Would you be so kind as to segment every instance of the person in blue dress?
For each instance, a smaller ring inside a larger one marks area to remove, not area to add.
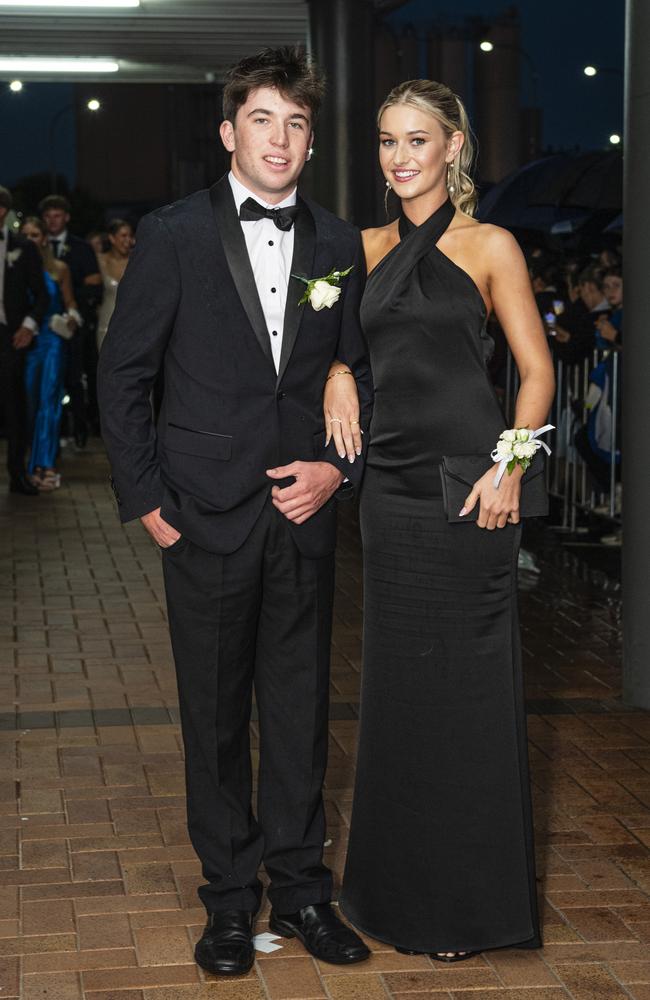
[[[38,217],[28,217],[21,227],[22,234],[36,244],[43,260],[44,276],[50,300],[48,310],[26,358],[25,367],[25,382],[31,451],[28,466],[29,479],[40,491],[48,492],[60,487],[61,478],[56,468],[63,395],[64,359],[64,341],[74,334],[79,317],[73,293],[70,271],[66,263],[54,258],[48,242],[45,226]]]

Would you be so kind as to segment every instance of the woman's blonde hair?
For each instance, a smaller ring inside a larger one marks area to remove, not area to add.
[[[59,277],[59,271],[57,268],[56,259],[48,241],[38,245],[38,248],[44,268],[56,281]],[[28,216],[23,221],[21,227],[21,232],[26,225],[30,225],[38,229],[42,236],[47,238],[47,230],[44,223],[40,217],[32,216]]]
[[[445,85],[435,81],[424,79],[417,79],[404,82],[393,88],[379,109],[377,120],[378,127],[381,127],[381,118],[388,108],[402,104],[411,106],[433,116],[439,122],[448,138],[456,131],[462,132],[464,136],[464,143],[459,153],[448,167],[447,178],[447,185],[450,198],[456,208],[468,215],[473,215],[476,208],[477,198],[475,186],[470,174],[475,155],[476,143],[465,108],[460,98]]]

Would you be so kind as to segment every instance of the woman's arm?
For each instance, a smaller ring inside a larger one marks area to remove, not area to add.
[[[362,451],[359,400],[356,381],[348,365],[335,359],[331,364],[325,384],[323,404],[326,429],[326,446],[333,436],[338,455],[342,458],[347,456],[350,461],[354,460],[355,454],[360,455]]]
[[[61,290],[63,303],[65,310],[69,312],[72,309],[77,310],[77,304],[74,295],[70,270],[66,263],[62,261],[58,261],[60,268],[60,275],[59,282]]]
[[[504,332],[519,372],[520,386],[516,402],[515,426],[536,429],[545,423],[553,399],[555,384],[551,357],[542,323],[533,295],[526,263],[518,244],[510,233],[498,227],[486,226],[483,234],[482,259],[488,266],[487,282],[494,310]],[[518,522],[521,470],[518,465],[511,475],[504,475],[498,488],[494,487],[494,470],[490,469],[475,485],[464,505],[468,513],[480,498],[479,526],[491,529]]]

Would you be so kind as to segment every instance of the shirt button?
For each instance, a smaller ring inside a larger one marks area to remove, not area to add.
[[[274,246],[274,242],[273,240],[269,240],[268,243],[269,246]]]
[[[278,335],[278,331],[277,330],[273,330],[272,333],[273,336],[277,336]]]
[[[271,290],[272,293],[276,293],[276,288],[274,287],[272,287]]]

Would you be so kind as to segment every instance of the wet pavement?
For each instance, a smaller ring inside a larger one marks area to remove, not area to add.
[[[624,707],[620,691],[620,589],[614,556],[600,562],[548,532],[530,531],[526,543],[538,570],[521,569],[521,606],[531,760],[545,948],[537,953],[503,949],[448,968],[423,956],[407,957],[371,939],[372,960],[347,970],[314,962],[294,940],[272,953],[259,953],[254,971],[242,979],[218,980],[195,967],[191,952],[204,920],[195,894],[201,875],[185,830],[183,771],[174,674],[166,628],[159,552],[138,524],[121,527],[116,518],[102,449],[96,441],[85,454],[66,458],[63,487],[56,493],[31,499],[1,494],[0,748],[0,996],[37,1000],[373,1000],[393,997],[510,1000],[650,1000],[650,714]],[[361,570],[355,507],[345,504],[341,521],[331,687],[330,762],[325,789],[331,842],[325,857],[341,877],[352,790],[361,654]],[[266,930],[264,909],[257,930]]]

